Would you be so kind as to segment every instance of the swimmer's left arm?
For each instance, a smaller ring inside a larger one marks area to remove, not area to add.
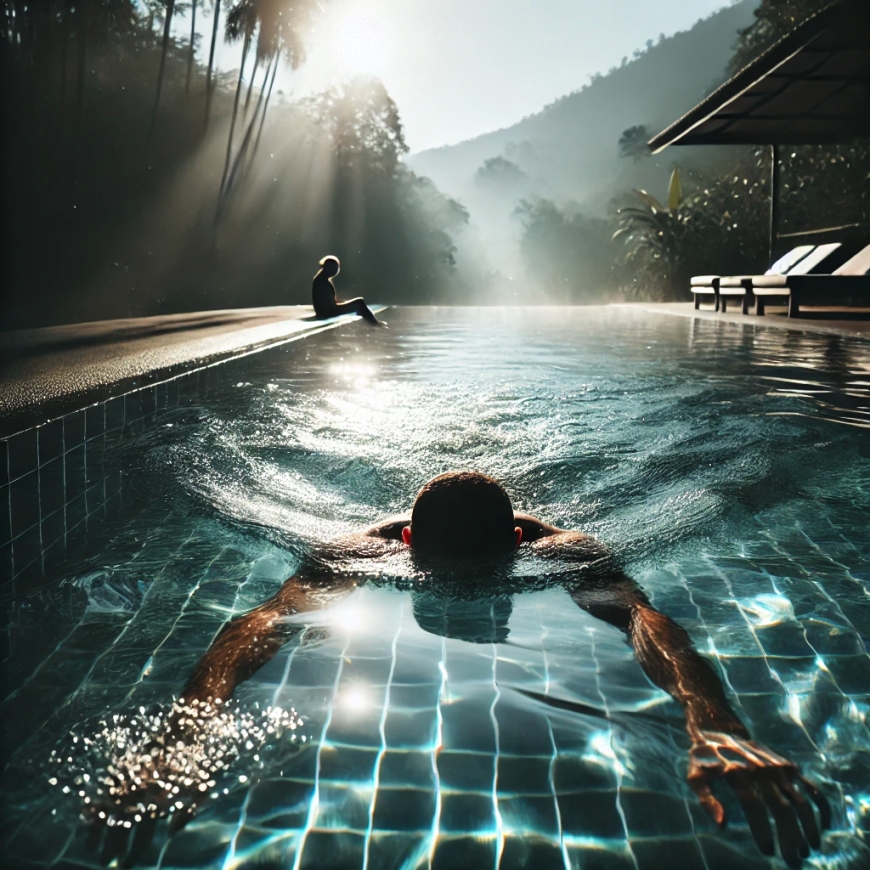
[[[303,573],[289,578],[274,596],[263,604],[227,623],[214,640],[195,668],[181,695],[186,703],[193,701],[209,703],[223,702],[231,697],[237,685],[247,679],[268,662],[289,639],[300,630],[300,626],[286,624],[287,617],[302,612],[320,610],[334,603],[336,599],[350,592],[356,585],[353,579]]]
[[[651,681],[672,696],[683,708],[690,740],[688,780],[704,808],[719,825],[725,822],[724,808],[712,793],[711,784],[721,777],[734,790],[742,806],[757,845],[764,854],[773,855],[773,834],[767,813],[773,815],[783,858],[792,867],[800,866],[800,858],[808,856],[808,845],[818,849],[821,833],[807,795],[818,805],[822,828],[830,826],[830,810],[823,795],[800,774],[796,765],[755,741],[729,704],[722,683],[712,667],[696,650],[686,630],[653,607],[638,584],[617,570],[577,586],[570,594],[579,607],[627,632],[639,663]]]

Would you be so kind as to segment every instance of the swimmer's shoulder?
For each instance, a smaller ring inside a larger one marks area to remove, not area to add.
[[[547,523],[534,516],[515,511],[514,521],[522,531],[522,542],[538,555],[557,557],[566,557],[583,561],[598,559],[608,555],[608,550],[597,538],[578,531],[562,529]]]

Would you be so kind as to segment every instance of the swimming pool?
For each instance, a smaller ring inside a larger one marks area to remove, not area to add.
[[[795,760],[831,799],[835,820],[814,866],[862,867],[870,806],[870,661],[866,644],[870,634],[870,346],[857,340],[605,309],[408,309],[388,312],[389,331],[354,323],[211,369],[191,402],[176,403],[109,455],[104,474],[124,477],[124,503],[94,530],[86,550],[61,562],[32,589],[18,589],[10,607],[7,675],[4,852],[18,866],[99,866],[76,819],[82,799],[54,787],[53,749],[68,747],[71,770],[92,771],[104,746],[70,748],[70,732],[80,739],[98,732],[97,719],[166,706],[224,621],[271,596],[315,542],[408,508],[418,486],[440,471],[475,467],[504,482],[517,508],[604,539],[659,608],[685,626],[702,652],[714,657],[733,704],[756,738]],[[445,602],[441,634],[409,560],[351,596],[321,616],[237,692],[240,711],[293,706],[303,718],[301,729],[241,755],[195,820],[169,840],[160,828],[144,863],[164,867],[754,867],[770,866],[757,850],[735,802],[723,794],[733,821],[723,833],[704,815],[685,782],[686,740],[680,708],[647,681],[619,631],[580,611],[559,588],[510,589],[488,600]],[[517,577],[534,570],[520,557]]]

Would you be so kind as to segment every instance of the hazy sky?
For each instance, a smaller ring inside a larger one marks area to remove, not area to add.
[[[308,41],[308,61],[297,73],[279,72],[276,87],[301,95],[361,73],[379,76],[398,105],[412,151],[455,143],[514,123],[559,97],[582,87],[593,73],[609,69],[651,39],[685,29],[717,9],[730,4],[728,0],[480,0],[332,0]],[[224,69],[238,68],[241,48],[237,45],[221,47],[217,63]],[[206,52],[211,31],[209,17],[199,14],[197,25]],[[190,24],[180,18],[173,29],[180,33]]]

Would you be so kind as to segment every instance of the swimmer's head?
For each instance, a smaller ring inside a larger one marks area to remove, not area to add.
[[[338,258],[332,255],[327,255],[320,260],[319,263],[324,274],[328,277],[333,277],[339,273],[340,269],[340,262]]]
[[[403,540],[416,551],[427,554],[455,557],[492,556],[506,553],[518,546],[522,532],[515,526],[513,509],[509,497],[501,485],[491,477],[477,472],[453,472],[438,476],[423,486],[417,495],[412,512],[411,525],[403,530]]]

